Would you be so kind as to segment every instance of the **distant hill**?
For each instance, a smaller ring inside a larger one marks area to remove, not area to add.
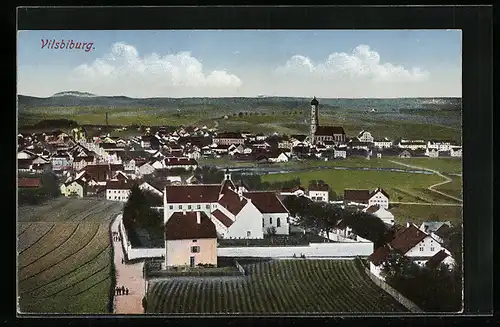
[[[65,91],[57,93],[50,97],[44,98],[22,95],[18,95],[18,107],[21,112],[30,108],[57,107],[95,107],[112,110],[116,108],[160,108],[166,111],[173,111],[184,108],[217,109],[228,111],[262,110],[287,109],[291,110],[309,108],[311,98],[262,96],[254,97],[236,97],[214,98],[202,97],[194,98],[159,98],[134,98],[123,96],[101,96],[86,92],[72,91]],[[338,110],[348,109],[353,110],[368,111],[374,108],[379,112],[389,112],[404,109],[418,110],[419,108],[443,110],[456,110],[461,108],[461,98],[414,98],[392,99],[320,99],[320,108],[326,112],[333,109]]]

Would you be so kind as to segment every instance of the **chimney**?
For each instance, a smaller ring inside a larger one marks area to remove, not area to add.
[[[412,222],[407,222],[406,226],[407,228],[410,227],[411,223]]]
[[[197,224],[200,224],[201,222],[201,216],[199,211],[196,212]]]

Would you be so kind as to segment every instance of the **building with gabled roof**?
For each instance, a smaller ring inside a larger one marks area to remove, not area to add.
[[[354,203],[368,206],[377,205],[387,210],[389,207],[389,194],[382,188],[379,187],[372,191],[369,190],[349,189],[344,190],[344,204],[347,205]]]
[[[214,224],[205,212],[197,211],[192,212],[174,212],[165,223],[164,228],[165,232],[165,263],[166,267],[179,266],[186,266],[195,267],[201,264],[206,264],[217,265],[217,232]]]
[[[422,231],[415,224],[408,224],[407,228],[397,233],[392,241],[377,249],[367,258],[370,263],[370,271],[379,278],[384,279],[381,275],[383,261],[384,263],[392,249],[404,256],[409,257],[412,261],[421,266],[425,266],[428,261],[441,251],[443,251],[448,255],[448,259],[443,258],[441,261],[448,264],[453,265],[453,259],[449,251],[437,240],[433,236]]]
[[[268,227],[274,227],[277,234],[289,234],[289,213],[275,192],[250,192],[242,185],[236,185],[231,179],[231,175],[227,169],[224,180],[219,184],[170,185],[165,185],[164,196],[164,221],[168,221],[169,217],[176,212],[189,212],[200,211],[205,213],[215,224],[219,237],[224,238],[262,238]]]

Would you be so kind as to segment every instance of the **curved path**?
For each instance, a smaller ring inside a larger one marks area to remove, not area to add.
[[[434,188],[448,183],[452,181],[452,179],[442,174],[438,171],[427,168],[410,165],[402,163],[397,161],[389,160],[390,162],[404,166],[411,168],[424,170],[428,170],[445,179],[443,182],[440,182],[432,185],[428,187],[428,191],[429,190],[433,192],[438,193],[444,196],[460,202],[463,202],[463,200],[459,198],[450,195],[435,189]]]
[[[123,248],[120,242],[113,241],[114,255],[114,262],[116,274],[116,286],[123,286],[129,289],[129,295],[115,295],[113,307],[116,314],[140,314],[144,313],[142,305],[142,299],[145,294],[145,282],[142,276],[143,262],[141,262],[130,264],[122,263],[122,258],[124,258]],[[118,232],[118,227],[121,220],[121,215],[118,215],[113,222],[111,226],[111,232]]]

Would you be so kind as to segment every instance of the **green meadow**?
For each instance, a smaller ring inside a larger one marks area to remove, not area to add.
[[[449,221],[454,225],[460,225],[462,222],[462,206],[447,206],[431,205],[433,206],[425,205],[414,205],[398,204],[390,207],[390,212],[394,215],[396,223],[404,225],[406,222],[410,221],[418,225],[425,221],[431,220],[434,221]]]

